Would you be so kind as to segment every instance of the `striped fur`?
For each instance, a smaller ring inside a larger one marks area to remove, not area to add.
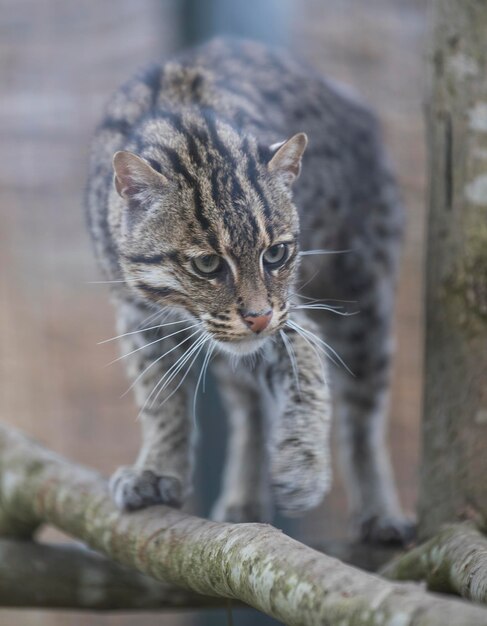
[[[215,517],[237,521],[264,517],[272,501],[288,514],[298,514],[319,503],[330,483],[328,441],[330,401],[318,345],[309,333],[323,334],[356,374],[354,378],[341,367],[331,367],[329,374],[336,411],[340,414],[339,439],[353,517],[366,539],[401,541],[411,529],[402,518],[383,441],[391,352],[390,331],[402,214],[393,180],[383,157],[377,123],[365,106],[284,54],[255,43],[217,39],[160,66],[153,66],[123,86],[112,99],[94,139],[87,193],[88,219],[97,257],[112,290],[129,369],[141,413],[144,442],[135,466],[118,470],[112,482],[113,495],[121,508],[137,508],[161,501],[179,505],[190,489],[191,398],[199,380],[190,365],[205,354],[213,357],[232,428],[223,493],[215,508]],[[300,296],[353,301],[358,316],[337,318],[325,311],[296,311],[297,291],[304,282]],[[173,335],[175,325],[147,330],[144,319],[163,310],[172,324],[187,320],[189,329]],[[258,314],[273,312],[269,326],[257,335],[245,324],[243,312]],[[211,255],[222,258],[222,270],[213,276],[198,273],[194,261]],[[278,243],[286,246],[285,261],[278,267],[266,265],[263,254]],[[350,250],[346,253],[299,257],[300,249]],[[183,370],[170,369],[190,346]],[[152,392],[164,375],[161,395]]]

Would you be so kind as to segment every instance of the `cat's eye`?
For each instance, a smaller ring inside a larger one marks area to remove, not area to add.
[[[205,255],[203,256],[197,257],[192,260],[192,264],[194,269],[199,273],[206,276],[217,273],[222,267],[222,259],[217,255]]]
[[[288,256],[288,245],[283,243],[272,246],[265,251],[263,255],[263,259],[264,263],[271,267],[275,267],[284,263]]]

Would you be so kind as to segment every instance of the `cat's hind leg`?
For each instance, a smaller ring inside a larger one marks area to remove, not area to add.
[[[360,301],[358,315],[330,320],[325,327],[327,337],[353,373],[352,375],[339,365],[331,366],[332,382],[341,468],[348,497],[354,527],[363,541],[405,544],[413,538],[414,524],[403,515],[398,498],[386,441],[386,421],[389,405],[389,395],[393,346],[391,335],[391,328],[393,288],[392,281],[386,279],[373,285]]]

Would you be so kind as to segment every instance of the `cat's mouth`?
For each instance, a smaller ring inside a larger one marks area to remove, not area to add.
[[[265,343],[269,339],[269,335],[263,335],[257,336],[253,335],[247,337],[225,341],[221,339],[215,339],[215,342],[223,352],[234,355],[238,355],[242,356],[246,355],[250,355],[258,351]]]

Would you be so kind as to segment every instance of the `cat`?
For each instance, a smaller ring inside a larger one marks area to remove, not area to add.
[[[98,260],[111,287],[121,344],[140,414],[143,442],[136,464],[118,469],[110,480],[111,493],[120,510],[133,510],[159,503],[180,507],[190,491],[192,424],[196,394],[208,365],[215,373],[231,425],[222,493],[213,510],[214,519],[236,522],[267,520],[275,505],[286,515],[299,515],[320,504],[331,482],[329,432],[332,409],[337,422],[337,443],[354,527],[364,541],[401,543],[410,539],[414,526],[401,512],[384,439],[391,367],[394,290],[403,225],[403,208],[383,151],[378,124],[373,114],[356,98],[285,53],[255,42],[218,38],[138,74],[113,96],[93,142],[87,191],[88,222]]]

